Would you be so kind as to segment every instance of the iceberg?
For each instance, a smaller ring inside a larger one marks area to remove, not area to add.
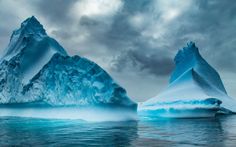
[[[108,109],[112,114],[112,110],[126,110],[136,113],[137,104],[128,97],[125,89],[118,85],[111,77],[108,73],[95,63],[87,59],[77,55],[73,56],[69,56],[64,48],[54,39],[48,36],[40,22],[33,16],[24,21],[19,29],[14,31],[11,37],[10,42],[3,55],[0,62],[0,104],[4,109],[9,107],[20,108],[31,107],[29,108],[64,107],[76,107],[83,108],[85,107],[90,109],[97,108]]]
[[[144,102],[139,104],[138,110],[141,115],[148,115],[158,117],[212,117],[219,113],[236,113],[236,100],[228,96],[220,77],[216,70],[207,63],[200,54],[198,49],[193,42],[190,42],[183,49],[179,50],[174,60],[176,66],[171,76],[168,87],[162,92],[156,96]]]

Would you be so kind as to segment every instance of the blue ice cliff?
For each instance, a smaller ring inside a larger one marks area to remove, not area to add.
[[[227,113],[236,112],[236,100],[228,96],[224,86],[219,75],[216,70],[207,63],[200,54],[198,49],[192,41],[186,45],[188,46],[180,50],[175,57],[174,61],[176,66],[171,76],[168,87],[165,90],[155,97],[150,99],[145,102],[140,104],[139,107],[140,114],[155,116],[172,117],[208,117],[215,116],[216,113]]]
[[[43,107],[43,106],[58,107],[63,106],[100,107],[125,109],[133,111],[136,111],[136,104],[126,95],[126,91],[113,80],[106,71],[105,71],[95,63],[85,58],[78,56],[69,56],[61,45],[55,40],[47,35],[43,27],[33,15],[32,17],[27,19],[22,23],[20,28],[14,31],[11,37],[10,42],[1,59],[0,68],[0,104],[9,106],[14,105],[31,105]]]

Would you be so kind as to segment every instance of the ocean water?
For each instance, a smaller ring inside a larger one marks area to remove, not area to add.
[[[163,147],[168,146],[178,146],[182,147],[197,146],[204,146],[221,147],[228,146],[232,147],[236,146],[236,115],[232,115],[230,116],[219,116],[215,118],[189,119],[152,119],[142,118],[138,121],[116,122],[88,122],[77,120],[42,119],[13,117],[0,117],[0,146],[102,146],[106,147],[113,146],[159,146]]]

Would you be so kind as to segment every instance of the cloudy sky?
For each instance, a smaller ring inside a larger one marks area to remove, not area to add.
[[[236,4],[234,0],[133,0],[40,0],[0,0],[0,51],[5,49],[9,41],[10,36],[13,30],[19,27],[21,22],[27,18],[33,15],[43,24],[49,35],[54,38],[72,55],[78,55],[86,57],[96,62],[108,72],[121,85],[127,90],[130,97],[137,101],[142,101],[156,95],[167,86],[169,77],[174,67],[173,59],[177,51],[184,46],[190,40],[195,42],[203,56],[212,66],[218,70],[229,94],[236,98],[236,12]]]

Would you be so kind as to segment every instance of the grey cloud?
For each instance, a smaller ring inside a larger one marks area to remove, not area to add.
[[[60,23],[61,25],[65,24],[69,24],[72,21],[69,15],[68,16],[68,12],[71,8],[78,0],[50,0],[46,2],[41,0],[37,0],[35,1],[31,1],[32,4],[39,13],[46,18],[52,23]]]
[[[90,18],[87,16],[82,16],[79,22],[80,25],[90,27],[96,27],[99,23],[97,20]]]
[[[235,66],[236,66],[235,62],[227,62],[232,60],[236,57],[234,53],[236,41],[235,38],[236,32],[234,28],[236,25],[236,19],[235,15],[236,5],[233,0],[223,1],[218,1],[214,0],[212,1],[197,1],[192,5],[193,9],[182,15],[175,24],[177,25],[176,30],[177,33],[170,39],[175,41],[176,44],[185,42],[183,40],[191,39],[197,43],[197,45],[200,45],[200,50],[202,50],[204,56],[211,62],[220,69],[225,70],[235,71]],[[226,54],[227,58],[222,57],[222,54]],[[199,33],[199,36],[195,35]]]
[[[164,76],[170,74],[174,66],[171,58],[168,57],[163,54],[148,54],[142,52],[138,52],[133,50],[130,50],[113,60],[114,63],[113,68],[118,71],[128,70],[127,69],[127,68],[131,68],[134,69],[133,66],[141,71],[146,71],[150,73],[150,74],[157,75],[159,76],[164,75]]]
[[[133,27],[130,23],[130,17],[138,13],[152,13],[153,9],[151,5],[152,1],[123,1],[125,2],[122,10],[113,17],[113,21],[111,26],[107,28],[103,25],[106,20],[100,21],[99,18],[95,18],[84,17],[80,20],[80,24],[87,27],[89,31],[93,34],[91,40],[96,41],[107,46],[107,54],[112,53],[114,58],[113,63],[111,69],[118,72],[122,72],[124,67],[132,66],[134,65],[137,67],[135,72],[146,72],[157,76],[169,74],[173,67],[173,63],[168,52],[169,51],[165,51],[164,52],[165,48],[160,48],[152,47],[149,43],[150,38],[146,38],[141,35],[142,30]],[[101,32],[101,29],[106,31]],[[158,47],[158,40],[156,45]],[[164,67],[163,64],[167,64]]]
[[[120,56],[114,60],[115,63],[113,68],[120,72],[127,63],[123,61],[126,58],[135,64],[134,65],[140,67],[139,70],[149,71],[149,73],[158,76],[166,74],[168,75],[173,68],[173,64],[172,59],[177,50],[186,44],[186,42],[191,40],[196,42],[196,43],[203,55],[214,66],[221,71],[227,70],[232,72],[236,72],[236,63],[232,62],[236,57],[235,53],[236,38],[235,40],[236,33],[235,29],[236,23],[236,14],[235,16],[236,4],[233,0],[225,1],[219,1],[215,0],[211,1],[203,1],[193,1],[189,9],[175,20],[166,26],[167,30],[163,35],[164,42],[168,42],[163,44],[163,40],[155,39],[152,41],[156,42],[156,46],[150,45],[149,41],[154,38],[148,38],[141,35],[143,30],[136,30],[132,25],[131,27],[128,21],[129,17],[139,12],[143,13],[150,17],[145,19],[150,22],[146,29],[154,25],[158,25],[159,13],[155,10],[162,6],[154,8],[152,2],[138,1],[133,2],[125,1],[126,2],[121,13],[116,16],[112,28],[105,34],[110,38],[103,38],[105,43],[110,48],[123,50]],[[161,66],[162,63],[166,63],[166,67]],[[164,52],[165,57],[162,57],[162,52]],[[222,55],[228,56],[226,58],[222,56]],[[166,49],[170,52],[165,52]],[[158,45],[160,42],[162,45]],[[148,56],[147,54],[152,54]],[[133,64],[129,65],[133,66]]]
[[[66,31],[64,31],[58,30],[60,31],[57,30],[53,30],[52,33],[53,35],[57,36],[62,39],[65,39],[72,38],[74,35]]]
[[[69,50],[73,50],[70,44],[75,44],[68,40],[72,39],[70,38],[74,38],[77,36],[77,32],[73,32],[73,26],[72,28],[73,23],[77,22],[78,18],[75,17],[70,15],[70,11],[73,6],[78,0],[50,0],[46,2],[41,0],[36,0],[34,1],[30,1],[32,8],[34,8],[38,15],[43,17],[47,22],[49,25],[54,27],[55,28],[50,31],[52,32],[48,32],[50,30],[47,30],[48,33],[57,39],[68,51],[68,52],[72,52]]]

